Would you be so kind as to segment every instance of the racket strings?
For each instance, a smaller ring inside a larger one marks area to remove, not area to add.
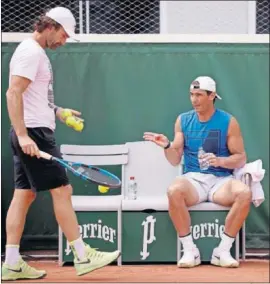
[[[113,177],[102,172],[95,168],[79,165],[78,166],[74,165],[72,168],[80,175],[82,175],[93,181],[95,181],[98,183],[112,185],[116,185],[120,182]]]

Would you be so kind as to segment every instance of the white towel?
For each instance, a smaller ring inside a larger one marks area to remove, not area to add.
[[[262,162],[260,159],[253,162],[248,163],[244,166],[242,168],[236,169],[234,170],[233,174],[236,179],[243,180],[244,175],[248,173],[249,174],[250,174],[252,179],[250,185],[252,193],[252,201],[255,207],[258,207],[265,199],[264,192],[262,186],[260,182],[264,177],[265,171],[262,167]]]

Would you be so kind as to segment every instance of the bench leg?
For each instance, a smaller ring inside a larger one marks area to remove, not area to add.
[[[177,264],[180,259],[181,257],[181,251],[182,245],[179,238],[178,233],[177,236]]]
[[[119,257],[117,261],[117,265],[120,266],[122,265],[122,212],[121,208],[119,208],[117,214],[117,221],[118,233],[117,244],[117,248],[121,253],[121,255]]]
[[[239,252],[240,248],[239,241],[239,233],[238,233],[235,240],[235,257],[238,262],[239,260]]]
[[[59,266],[63,266],[64,262],[63,261],[63,253],[62,249],[63,245],[63,233],[60,227],[60,226],[57,227],[59,228],[58,231],[59,231],[58,238],[58,262]]]
[[[242,228],[242,260],[245,261],[246,257],[246,234],[245,230],[246,232],[246,226],[244,221]]]

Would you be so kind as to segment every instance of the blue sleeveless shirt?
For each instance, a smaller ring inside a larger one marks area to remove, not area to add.
[[[208,153],[213,153],[219,157],[227,157],[231,155],[227,146],[227,136],[231,115],[224,111],[216,109],[213,115],[208,121],[204,122],[200,122],[198,118],[197,114],[194,110],[184,113],[180,115],[182,131],[184,135],[184,173],[191,172],[200,172],[208,174],[212,174],[219,177],[228,176],[232,174],[233,170],[219,167],[210,167],[206,170],[201,170],[199,165],[198,158],[198,151],[199,147],[203,147],[203,150]]]

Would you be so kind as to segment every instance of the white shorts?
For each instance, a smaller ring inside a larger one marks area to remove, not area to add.
[[[213,202],[213,195],[215,192],[217,190],[223,185],[234,177],[232,175],[224,177],[218,177],[214,175],[195,172],[189,172],[181,176],[187,178],[195,188],[196,189],[199,196],[199,200],[198,203],[200,203],[205,201],[209,201]]]

